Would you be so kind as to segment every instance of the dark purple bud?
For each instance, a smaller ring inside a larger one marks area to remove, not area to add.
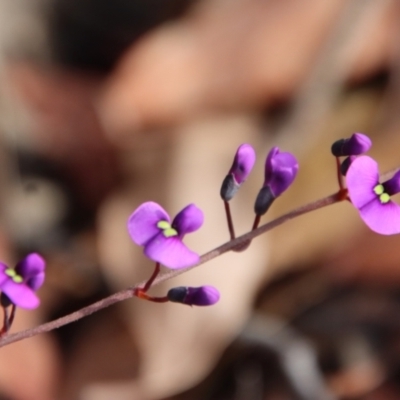
[[[178,287],[170,289],[167,294],[169,301],[174,302],[190,305],[203,306],[207,306],[212,305],[218,302],[220,297],[219,291],[215,287],[211,286],[202,286],[200,287]]]
[[[348,170],[351,164],[357,157],[355,156],[349,156],[341,163],[340,168],[340,173],[344,176],[346,176]]]
[[[268,186],[264,186],[259,192],[254,206],[254,210],[256,214],[260,216],[265,214],[275,199],[275,197],[271,191],[270,187]]]
[[[226,176],[223,182],[220,190],[220,194],[221,198],[225,201],[230,201],[234,196],[239,189],[240,185],[236,183],[234,178],[232,174]]]
[[[239,188],[244,182],[247,178],[254,166],[256,158],[255,152],[252,146],[248,144],[242,144],[238,149],[235,155],[234,159],[233,164],[228,174],[225,178],[221,187],[220,194],[223,200],[227,201],[231,200],[236,193]]]
[[[387,181],[382,184],[384,188],[384,191],[390,196],[394,195],[400,192],[400,171],[397,171],[393,177]]]
[[[281,153],[278,147],[272,148],[267,157],[265,165],[265,179],[263,187],[269,186],[271,193],[275,198],[281,195],[292,183],[296,177],[299,166],[296,158],[290,152],[283,152]]]
[[[358,155],[362,154],[368,151],[371,147],[372,143],[369,137],[361,133],[354,133],[350,138],[346,139],[342,139],[337,141],[332,144],[331,150],[332,154],[337,157],[345,156]]]

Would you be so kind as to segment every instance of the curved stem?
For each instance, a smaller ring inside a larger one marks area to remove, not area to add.
[[[201,265],[231,250],[236,247],[257,237],[290,220],[310,212],[339,202],[347,199],[347,190],[342,190],[337,193],[308,204],[283,215],[268,223],[233,240],[229,241],[201,256],[198,263],[188,268],[177,270],[171,270],[161,274],[154,281],[152,286],[156,285],[188,271]],[[144,286],[146,282],[142,282],[134,286],[120,291],[68,315],[46,323],[39,326],[12,334],[6,334],[0,338],[0,347],[46,332],[53,330],[78,320],[102,309],[124,300],[131,298],[135,295],[135,291]]]
[[[341,173],[341,166],[339,157],[335,157],[336,159],[336,165],[337,177],[338,183],[340,190],[343,190],[344,188],[343,177]]]
[[[160,264],[158,261],[155,266],[155,267],[154,271],[152,275],[149,279],[145,284],[143,288],[143,289],[140,290],[143,292],[147,292],[148,290],[151,286],[158,274],[159,274],[160,270]]]

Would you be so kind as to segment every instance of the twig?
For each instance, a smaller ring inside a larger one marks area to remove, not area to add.
[[[268,223],[233,240],[227,242],[200,257],[200,261],[196,264],[190,267],[184,269],[167,271],[156,278],[152,286],[173,278],[201,265],[227,252],[240,245],[253,239],[290,220],[305,214],[339,202],[345,200],[347,191],[345,190],[300,207]],[[146,282],[142,282],[132,287],[125,289],[70,314],[30,329],[11,334],[8,334],[0,338],[0,347],[43,333],[53,330],[76,321],[93,313],[134,296],[134,290],[144,286]]]

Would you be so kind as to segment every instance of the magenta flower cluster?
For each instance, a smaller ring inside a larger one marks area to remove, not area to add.
[[[377,163],[369,157],[361,155],[371,148],[371,140],[363,133],[354,133],[350,138],[337,141],[331,147],[332,153],[337,159],[343,175],[346,175],[347,189],[343,187],[340,179],[340,191],[347,194],[365,222],[373,231],[383,234],[400,233],[400,206],[391,200],[391,196],[400,192],[400,171],[387,181],[380,183]],[[199,229],[204,219],[202,211],[192,203],[179,212],[172,222],[166,211],[159,205],[153,202],[146,202],[137,208],[128,220],[128,231],[133,241],[144,248],[145,255],[160,264],[172,269],[186,268],[199,262],[199,255],[188,248],[183,242],[184,236]],[[257,227],[261,216],[265,214],[273,202],[287,190],[296,178],[299,166],[295,156],[288,152],[281,152],[278,147],[273,147],[266,158],[264,172],[264,181],[255,201],[254,209],[256,216],[253,229]],[[229,202],[248,177],[255,165],[256,157],[253,147],[248,144],[242,144],[237,150],[231,167],[221,186],[220,194],[225,203],[226,209],[229,210]],[[207,285],[199,287],[185,287],[171,288],[166,297],[160,300],[200,306],[211,305],[217,302],[220,296],[216,288]],[[144,298],[152,298],[144,294],[155,278],[151,278],[147,286],[139,293]],[[340,164],[340,157],[346,158]],[[231,228],[231,237],[234,237],[234,232]],[[230,211],[226,212],[230,219]]]
[[[400,233],[400,206],[396,203],[390,197],[400,192],[400,170],[390,179],[380,184],[378,165],[376,161],[367,156],[361,156],[354,160],[351,164],[347,172],[346,179],[349,196],[352,203],[358,210],[362,219],[370,229],[377,233],[385,235],[390,235]]]
[[[27,309],[32,309],[38,307],[40,302],[35,292],[42,286],[45,278],[45,261],[38,253],[31,253],[17,263],[16,268],[9,268],[5,263],[0,263],[0,285],[2,305],[14,304],[19,307]]]
[[[380,184],[379,175],[378,163],[370,157],[362,155],[371,148],[372,143],[369,137],[361,133],[355,133],[349,138],[336,141],[331,148],[332,154],[337,157],[346,157],[341,164],[341,173],[346,176],[346,181],[349,198],[353,205],[357,208],[362,219],[370,229],[379,234],[388,235],[400,233],[400,206],[391,200],[391,196],[400,192],[400,172],[395,173],[393,177]]]
[[[262,215],[266,213],[273,201],[283,193],[293,182],[296,176],[299,167],[296,159],[293,154],[286,152],[281,152],[278,147],[273,147],[270,151],[266,159],[265,166],[265,174],[264,183],[257,197],[254,208],[256,215]],[[224,201],[228,201],[232,199],[242,184],[247,178],[251,171],[255,163],[256,158],[254,148],[249,144],[242,144],[238,149],[235,155],[232,167],[223,182],[220,193],[221,197]]]

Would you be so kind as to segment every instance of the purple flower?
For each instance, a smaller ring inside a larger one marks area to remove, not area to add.
[[[35,293],[36,290],[40,288],[44,281],[45,277],[45,261],[38,253],[30,253],[18,263],[14,269],[9,267],[3,263],[0,263],[0,289],[3,295],[6,295],[11,302],[17,306],[27,309],[32,309],[38,307],[40,302]]]
[[[346,156],[353,156],[362,154],[368,151],[371,147],[372,143],[369,137],[361,133],[354,133],[350,138],[346,139],[341,139],[333,143],[331,150],[332,154],[337,157]]]
[[[295,157],[290,152],[280,152],[279,147],[273,147],[270,151],[266,159],[265,168],[265,180],[262,188],[257,197],[254,209],[257,215],[264,215],[274,200],[284,192],[292,183],[296,177],[299,166]]]
[[[242,184],[247,178],[254,166],[256,158],[255,152],[252,146],[248,144],[242,144],[238,149],[235,155],[233,164],[228,174],[225,178],[222,184],[220,192],[221,198],[226,201],[228,201],[232,199]]]
[[[193,204],[189,205],[179,212],[171,224],[169,215],[161,206],[154,202],[146,202],[139,206],[128,219],[128,231],[133,241],[137,244],[144,247],[144,252],[147,257],[172,269],[178,269],[187,267],[196,264],[199,260],[199,256],[187,248],[182,242],[184,235],[199,229],[203,223],[204,217],[202,211]]]
[[[218,302],[220,298],[220,293],[215,287],[211,286],[203,286],[199,287],[178,287],[170,289],[167,294],[168,299],[172,302],[176,302],[189,305],[203,306],[207,306],[212,305]]]
[[[400,170],[390,179],[383,183],[379,183],[379,174],[377,162],[368,156],[361,156],[352,162],[349,168],[346,176],[346,180],[350,199],[353,204],[358,210],[361,217],[368,227],[379,234],[388,235],[400,233],[400,206],[392,201],[390,197],[395,194],[400,192]]]

